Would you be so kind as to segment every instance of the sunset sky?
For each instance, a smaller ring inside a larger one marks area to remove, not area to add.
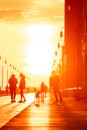
[[[39,86],[42,81],[45,81],[47,85],[50,73],[52,69],[52,65],[54,58],[54,53],[58,43],[59,34],[61,29],[64,25],[64,0],[0,0],[0,55],[3,56],[11,63],[20,70],[30,77],[29,85],[34,86]]]

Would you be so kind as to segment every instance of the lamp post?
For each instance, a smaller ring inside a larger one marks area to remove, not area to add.
[[[62,48],[61,43],[58,42],[58,48],[57,48],[59,53],[58,56],[58,71],[60,78],[62,75],[62,49],[61,51]]]
[[[1,80],[2,84],[1,82],[1,88],[3,91],[3,59],[0,55],[1,65],[1,69],[2,67],[1,72],[1,76],[2,74]]]
[[[62,76],[62,48],[64,41],[63,37],[64,39],[63,34],[63,32],[64,26],[60,28],[60,31],[58,41],[57,47],[55,53],[55,55],[52,68],[54,70],[61,76]]]
[[[7,71],[6,69],[7,73],[7,85],[8,83],[8,64],[6,59],[5,61],[6,67]]]
[[[60,50],[60,54],[59,65],[59,72],[61,73],[59,73],[62,79],[62,73],[63,69],[62,71],[63,67],[62,66],[63,62],[63,58],[62,55],[63,57],[62,53],[64,44],[64,26],[62,26],[60,30],[60,32],[58,44],[58,49]]]
[[[4,82],[3,83],[4,73],[4,63],[3,65],[4,61],[4,58],[0,56],[1,64],[1,69],[2,67],[1,73],[2,77],[1,78],[1,83],[2,81],[1,86],[2,91],[3,90],[3,86]]]

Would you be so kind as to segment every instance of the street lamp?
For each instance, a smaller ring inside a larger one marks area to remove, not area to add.
[[[60,38],[64,37],[63,36],[63,32],[61,30],[60,32]]]
[[[52,68],[53,70],[54,68],[61,77],[62,72],[61,68],[62,70],[62,47],[64,43],[64,38],[63,40],[64,36],[63,38],[63,32],[64,26],[60,28],[60,31],[58,41],[57,47],[55,53],[55,55]],[[60,73],[61,71],[61,75]]]
[[[2,83],[1,88],[3,91],[3,58],[0,56],[1,63],[2,67],[1,66],[2,70],[2,75],[1,73],[2,77]]]
[[[2,70],[1,74],[2,72],[1,76],[2,74],[2,80],[1,83],[2,81],[1,88],[3,91],[4,81],[4,64],[6,64],[6,63],[5,59],[1,56],[0,57],[2,68],[1,66]]]
[[[8,63],[6,59],[5,61],[6,67],[7,71],[6,69],[7,73],[7,85],[8,83]]]

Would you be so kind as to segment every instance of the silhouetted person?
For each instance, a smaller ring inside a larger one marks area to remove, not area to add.
[[[52,76],[50,76],[49,81],[50,90],[50,94],[51,94],[52,88]]]
[[[43,81],[41,84],[41,101],[45,101],[44,100],[45,89],[45,85]]]
[[[41,93],[44,93],[45,91],[45,85],[43,81],[41,84]]]
[[[61,85],[60,80],[58,76],[58,74],[57,76],[55,71],[52,71],[52,76],[50,78],[50,83],[49,81],[51,88],[52,90],[53,88],[53,92],[55,97],[55,101],[52,103],[55,103],[59,101],[59,102],[63,102],[63,101],[60,91],[60,87]]]
[[[16,95],[16,89],[18,81],[14,74],[12,74],[8,81],[10,89],[11,99],[12,104],[13,102],[17,102],[15,101]]]
[[[35,97],[35,101],[34,101],[36,106],[40,106],[40,94],[41,94],[40,90],[36,90]]]
[[[19,102],[25,102],[26,100],[24,95],[25,83],[25,77],[21,72],[20,74],[20,81],[19,85],[20,93],[21,98]]]
[[[6,92],[6,95],[10,94],[9,93],[9,88],[7,84],[5,88]]]
[[[47,95],[47,85],[45,83],[45,89],[44,87],[45,94],[45,98]]]

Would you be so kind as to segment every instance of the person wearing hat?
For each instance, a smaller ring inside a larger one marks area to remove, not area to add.
[[[16,99],[16,90],[18,81],[14,74],[12,74],[8,81],[10,89],[11,101],[11,103],[16,102],[15,97]]]

